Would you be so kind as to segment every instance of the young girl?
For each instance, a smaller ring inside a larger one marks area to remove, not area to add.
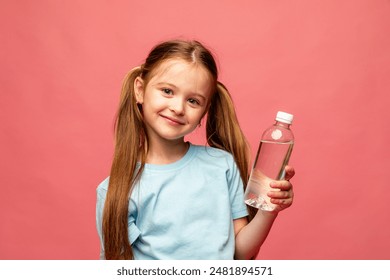
[[[131,70],[124,81],[116,120],[115,141],[115,151],[110,176],[97,187],[97,227],[101,243],[101,259],[250,259],[255,257],[267,236],[278,213],[292,204],[293,192],[289,180],[294,174],[293,167],[286,168],[286,180],[272,182],[271,187],[278,189],[268,194],[277,206],[273,212],[255,211],[245,205],[243,195],[248,178],[249,148],[238,123],[231,97],[223,84],[218,81],[217,68],[212,54],[201,44],[195,41],[168,41],[158,45],[151,51],[144,64]],[[184,137],[198,127],[207,113],[207,146],[197,146],[185,141]]]

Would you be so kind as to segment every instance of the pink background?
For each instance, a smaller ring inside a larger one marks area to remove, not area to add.
[[[178,37],[201,40],[216,53],[221,71],[220,80],[228,86],[234,98],[240,122],[254,153],[262,130],[272,123],[276,110],[285,110],[296,115],[293,126],[296,142],[291,162],[297,172],[293,181],[296,197],[293,207],[281,213],[258,257],[262,259],[390,259],[389,180],[390,155],[386,143],[390,142],[389,118],[390,66],[390,0],[311,0],[173,1],[86,1],[25,0],[21,1],[2,1],[0,12],[0,31],[1,37],[0,98],[0,259],[94,259],[98,257],[99,245],[95,227],[95,188],[108,174],[113,151],[113,121],[122,80],[128,70],[141,63],[153,45],[162,40]],[[204,144],[204,132],[200,130],[191,135],[191,141]]]

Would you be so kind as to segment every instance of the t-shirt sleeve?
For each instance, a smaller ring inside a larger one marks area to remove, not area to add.
[[[108,179],[107,179],[101,183],[98,187],[96,191],[97,198],[96,205],[96,224],[97,232],[99,237],[100,245],[100,254],[99,259],[105,259],[104,246],[102,230],[102,221],[104,205],[106,197],[108,181]]]
[[[128,236],[130,243],[131,244],[132,244],[137,240],[141,233],[140,229],[137,227],[136,222],[136,218],[138,214],[138,212],[136,204],[134,200],[132,199],[130,199],[129,204],[129,209],[128,214],[129,212],[128,223]]]
[[[229,196],[231,205],[232,217],[234,219],[242,218],[248,215],[246,204],[244,202],[244,196],[243,183],[240,174],[239,170],[232,156],[229,160],[229,170],[227,174],[227,178],[229,186]]]
[[[96,226],[100,242],[100,254],[99,259],[105,259],[104,243],[103,238],[102,228],[102,224],[104,205],[106,198],[107,191],[108,187],[108,178],[100,184],[97,189],[96,216]],[[135,242],[138,238],[140,234],[140,230],[138,228],[135,223],[135,218],[137,214],[135,203],[132,199],[129,204],[129,210],[131,209],[133,211],[129,211],[128,230],[128,236],[131,244]]]

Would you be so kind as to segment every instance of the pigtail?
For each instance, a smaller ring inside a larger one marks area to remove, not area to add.
[[[230,152],[233,156],[240,172],[240,175],[244,185],[244,191],[246,188],[249,177],[249,147],[245,137],[239,125],[234,106],[233,101],[226,87],[218,81],[216,90],[211,99],[210,108],[208,112],[206,127],[207,142],[210,146],[222,149]],[[249,215],[251,220],[257,212],[255,208],[249,207],[248,208]]]
[[[123,84],[120,99],[120,103],[115,122],[115,149],[113,162],[111,168],[109,183],[103,214],[103,235],[105,255],[105,259],[133,259],[134,257],[128,237],[128,214],[129,198],[135,182],[139,177],[143,170],[145,158],[144,148],[146,135],[141,112],[136,102],[134,90],[134,82],[136,78],[141,75],[141,67],[137,67],[130,71],[125,78]],[[141,167],[137,169],[137,159],[141,158]]]

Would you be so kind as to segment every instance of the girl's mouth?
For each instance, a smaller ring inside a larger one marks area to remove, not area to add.
[[[165,119],[170,123],[176,125],[184,125],[185,123],[181,120],[175,118],[162,115],[159,115]]]

